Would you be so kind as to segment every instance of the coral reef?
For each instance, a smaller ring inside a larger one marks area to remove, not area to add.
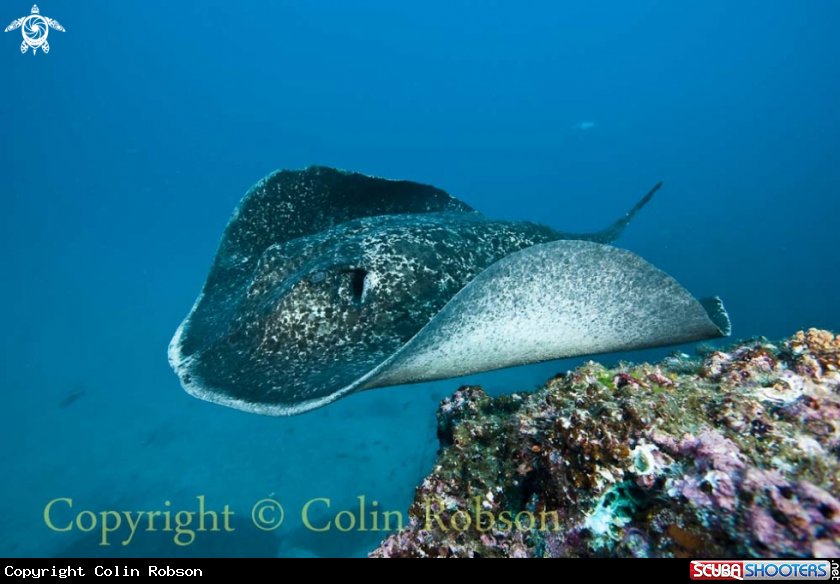
[[[705,349],[696,357],[676,353],[657,365],[626,365],[611,370],[593,362],[554,378],[536,392],[490,399],[479,387],[463,387],[441,404],[438,414],[439,461],[417,491],[407,528],[388,537],[370,557],[745,557],[840,557],[840,337],[812,329],[775,345],[762,338],[740,343],[725,350]]]

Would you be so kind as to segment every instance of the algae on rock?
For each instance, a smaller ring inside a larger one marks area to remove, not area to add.
[[[490,399],[478,386],[463,387],[442,403],[437,416],[441,450],[437,466],[418,489],[407,529],[388,537],[370,557],[562,557],[609,556],[654,557],[840,557],[840,338],[824,331],[809,330],[778,344],[756,338],[724,350],[710,350],[698,358],[675,354],[657,365],[620,366],[611,370],[592,362],[552,379],[536,392]]]

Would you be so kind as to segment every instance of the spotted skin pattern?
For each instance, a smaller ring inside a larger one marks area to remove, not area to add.
[[[493,221],[437,188],[407,181],[393,181],[321,167],[311,167],[301,171],[281,171],[264,178],[247,193],[228,224],[201,294],[170,344],[169,359],[187,391],[197,397],[247,411],[271,415],[294,415],[329,403],[359,386],[361,380],[411,341],[463,289],[496,262],[518,252],[544,243],[575,239],[606,244],[616,238],[654,191],[611,228],[593,235],[567,234],[536,223]]]

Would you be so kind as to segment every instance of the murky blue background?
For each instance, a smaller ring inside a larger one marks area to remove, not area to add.
[[[302,525],[301,509],[314,498],[330,499],[311,507],[319,528],[343,508],[358,508],[358,496],[404,512],[435,457],[434,409],[462,380],[370,392],[297,419],[262,418],[199,402],[184,394],[166,361],[166,345],[198,293],[234,205],[254,182],[276,169],[318,164],[437,185],[491,217],[534,220],[572,231],[596,230],[615,220],[659,179],[666,185],[618,242],[674,276],[697,296],[720,294],[732,316],[735,336],[782,337],[811,326],[840,330],[838,243],[840,45],[835,41],[840,5],[834,2],[600,2],[336,1],[124,3],[88,0],[40,3],[41,14],[59,21],[67,32],[49,31],[50,54],[20,54],[21,30],[0,34],[0,384],[4,402],[0,412],[0,556],[365,555],[385,534],[353,531],[316,533]],[[176,546],[172,532],[138,532],[127,546],[125,529],[102,540],[101,522],[87,534],[70,522],[79,512],[196,510],[199,495],[217,512],[229,504],[236,521],[234,533],[198,533],[190,546]],[[484,375],[476,378],[492,392],[529,390],[573,361]],[[256,530],[249,519],[252,504],[268,496],[283,503],[287,522],[272,532]],[[30,13],[31,4],[9,0],[0,5],[0,27]],[[44,523],[44,507],[56,498],[73,499],[53,506],[53,531]],[[659,359],[663,351],[623,358]]]

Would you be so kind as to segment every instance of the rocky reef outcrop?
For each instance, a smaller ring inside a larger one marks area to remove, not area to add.
[[[840,336],[812,329],[777,344],[760,337],[723,350],[701,349],[696,357],[676,353],[656,365],[621,365],[610,370],[593,362],[554,378],[535,393],[489,398],[480,387],[466,386],[441,403],[438,413],[439,458],[431,475],[418,487],[407,528],[387,538],[370,557],[682,557],[703,558],[840,557]]]

